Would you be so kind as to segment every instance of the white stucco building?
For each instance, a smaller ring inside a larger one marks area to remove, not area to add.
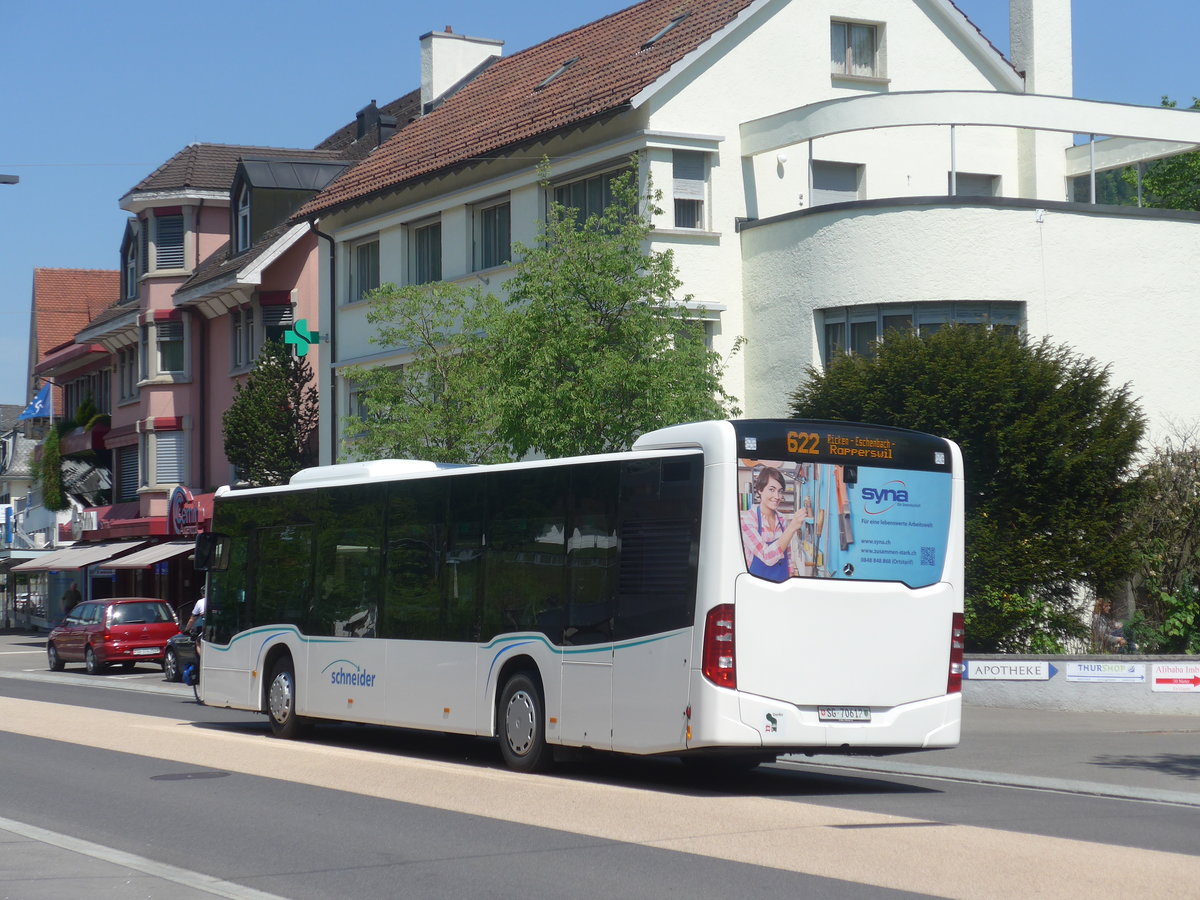
[[[339,457],[341,423],[355,400],[340,372],[349,364],[402,364],[404,350],[373,345],[362,292],[382,282],[470,281],[498,291],[507,277],[510,241],[532,242],[550,196],[583,206],[603,202],[604,179],[638,153],[664,198],[652,246],[673,251],[690,305],[710,322],[714,348],[726,354],[740,335],[749,340],[728,370],[728,386],[750,416],[781,416],[806,367],[843,348],[862,353],[891,326],[935,327],[950,320],[1023,327],[1111,365],[1115,382],[1131,381],[1155,430],[1200,418],[1190,334],[1200,296],[1188,263],[1200,237],[1200,214],[1068,202],[1072,179],[1100,169],[1190,150],[1200,143],[1200,117],[1182,111],[1073,100],[1069,0],[1011,0],[1012,60],[1006,59],[949,0],[648,0],[519,53],[502,57],[500,43],[436,31],[421,38],[422,114],[300,210],[327,240],[322,247],[322,325],[331,345],[322,377],[323,463]],[[550,160],[550,189],[538,184],[537,162]]]

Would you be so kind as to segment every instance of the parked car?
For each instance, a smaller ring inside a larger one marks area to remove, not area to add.
[[[88,674],[101,674],[109,665],[118,664],[128,671],[139,662],[163,663],[169,638],[180,633],[178,621],[169,605],[158,598],[131,597],[94,600],[79,603],[48,636],[47,651],[49,669],[60,672],[67,662],[83,662]]]
[[[183,680],[183,674],[186,666],[197,664],[196,639],[199,629],[195,629],[195,634],[187,632],[183,631],[171,637],[167,642],[163,663],[163,668],[166,680],[172,682],[178,682]]]

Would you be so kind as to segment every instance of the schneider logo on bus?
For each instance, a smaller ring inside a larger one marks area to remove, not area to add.
[[[889,460],[893,458],[894,443],[890,440],[874,437],[827,434],[825,451],[828,455]],[[809,432],[787,431],[787,449],[789,453],[818,455],[822,454],[821,437],[818,433]]]
[[[373,688],[377,676],[349,660],[337,660],[326,667],[323,671],[329,674],[331,686],[347,686]],[[332,672],[328,671],[335,666],[338,666]],[[352,670],[347,668],[352,666]]]

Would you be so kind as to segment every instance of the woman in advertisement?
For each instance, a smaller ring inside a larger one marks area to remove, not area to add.
[[[767,466],[760,470],[753,482],[753,491],[759,502],[741,515],[742,534],[748,568],[751,574],[776,582],[786,581],[791,574],[789,545],[804,522],[804,516],[794,516],[790,522],[778,511],[786,492],[785,477],[778,468]]]

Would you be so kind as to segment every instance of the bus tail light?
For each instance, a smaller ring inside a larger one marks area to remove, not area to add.
[[[962,681],[964,669],[964,614],[956,613],[952,616],[951,641],[947,690],[947,694],[960,693],[962,689]]]
[[[707,679],[718,686],[737,689],[735,646],[734,609],[733,604],[722,604],[709,611],[706,618],[703,646],[702,672]]]

